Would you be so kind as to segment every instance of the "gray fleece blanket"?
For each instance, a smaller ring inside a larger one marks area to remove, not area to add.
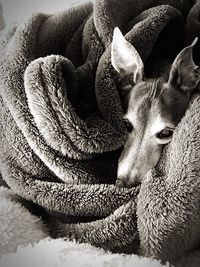
[[[153,0],[149,1],[125,0],[97,0],[94,4],[88,3],[54,15],[35,14],[26,21],[14,25],[0,33],[0,146],[1,152],[0,161],[1,173],[8,186],[24,200],[25,205],[34,212],[39,213],[46,221],[53,237],[62,237],[80,242],[88,242],[112,251],[134,253],[173,262],[197,246],[200,236],[200,163],[200,144],[199,140],[200,122],[199,95],[195,94],[185,115],[175,130],[171,143],[166,147],[156,168],[150,171],[140,188],[124,189],[115,187],[117,160],[126,137],[126,129],[122,120],[123,110],[116,82],[116,74],[110,63],[111,44],[114,26],[118,26],[137,50],[148,68],[156,61],[166,57],[173,59],[186,44],[190,44],[196,36],[200,36],[200,3],[195,4],[188,0]],[[199,44],[194,52],[196,62],[200,63]]]

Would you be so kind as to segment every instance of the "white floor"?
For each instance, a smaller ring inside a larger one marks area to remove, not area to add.
[[[86,0],[0,0],[1,4],[2,4],[5,23],[8,25],[14,22],[25,18],[31,14],[31,13],[38,12],[49,13],[53,13],[57,11],[66,9],[73,5],[77,5],[77,4],[82,2]]]

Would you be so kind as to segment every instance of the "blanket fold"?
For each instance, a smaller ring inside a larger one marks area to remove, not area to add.
[[[89,2],[66,11],[52,15],[34,14],[27,21],[14,25],[0,33],[0,127],[1,173],[8,186],[21,197],[44,208],[49,215],[47,222],[52,236],[74,239],[80,242],[88,242],[112,251],[130,252],[135,253],[138,248],[141,255],[156,257],[164,261],[174,261],[194,247],[199,240],[200,230],[198,223],[200,217],[199,196],[199,127],[199,94],[195,94],[188,110],[176,129],[171,144],[167,146],[157,167],[148,173],[143,185],[130,189],[120,189],[114,186],[117,169],[117,161],[127,133],[122,119],[123,111],[122,103],[116,82],[116,74],[111,65],[110,58],[113,29],[118,25],[128,40],[132,43],[145,63],[147,76],[151,71],[151,66],[161,59],[173,60],[179,51],[195,37],[200,35],[200,26],[199,17],[200,3],[187,0],[182,1],[160,0],[143,1],[129,0],[122,1],[96,0],[94,6]],[[196,62],[200,64],[199,44],[194,52]],[[71,216],[80,223],[69,223]]]

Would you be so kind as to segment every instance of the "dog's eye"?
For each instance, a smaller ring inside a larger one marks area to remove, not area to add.
[[[125,125],[127,129],[127,130],[129,133],[132,132],[133,128],[133,126],[129,120],[127,118],[123,118],[123,122]]]
[[[169,128],[166,128],[164,129],[158,133],[156,135],[157,138],[160,139],[170,139],[172,137],[173,133],[173,129]]]

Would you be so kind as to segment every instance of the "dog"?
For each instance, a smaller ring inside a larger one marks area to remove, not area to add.
[[[120,74],[122,85],[119,89],[123,98],[123,102],[126,108],[126,112],[123,119],[128,131],[128,135],[122,152],[118,162],[117,178],[116,185],[120,187],[126,187],[130,188],[141,183],[149,170],[156,166],[161,156],[164,145],[168,144],[172,137],[174,129],[183,116],[188,106],[192,94],[197,87],[200,80],[200,67],[195,65],[192,54],[193,48],[198,40],[197,36],[190,46],[184,48],[177,56],[174,61],[160,77],[145,78],[144,73],[144,64],[140,56],[136,50],[123,36],[119,28],[115,28],[113,36],[111,52],[111,63],[115,70]]]

